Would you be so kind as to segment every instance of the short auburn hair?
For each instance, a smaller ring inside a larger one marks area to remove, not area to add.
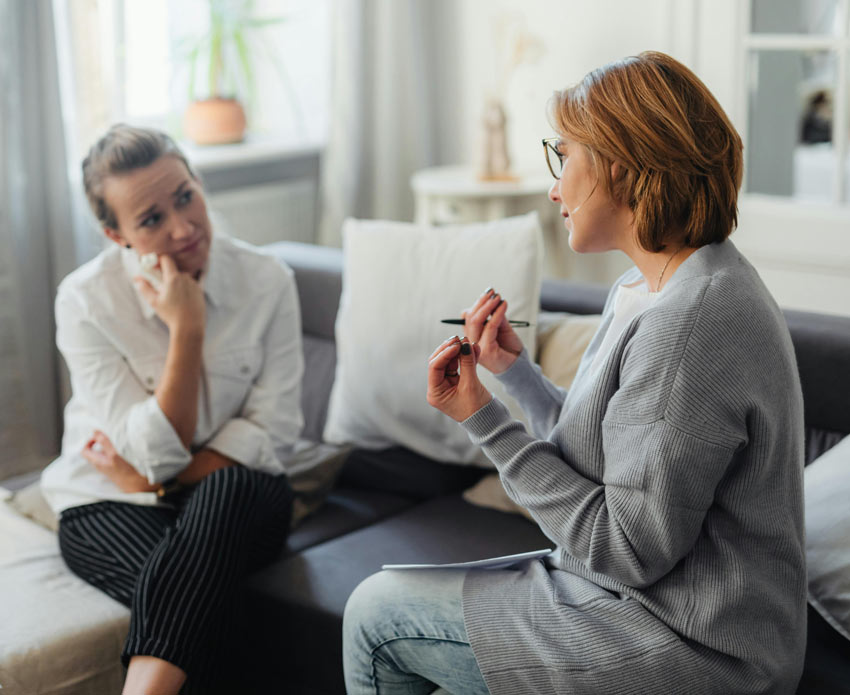
[[[183,153],[171,137],[158,130],[119,123],[113,125],[90,149],[82,164],[84,190],[91,209],[100,224],[104,227],[117,229],[117,220],[114,212],[104,197],[104,184],[107,178],[147,166],[163,156],[172,156],[182,161],[191,177],[200,180]]]
[[[740,137],[714,96],[692,71],[668,55],[658,52],[646,52],[608,64],[589,73],[575,86],[555,93],[550,103],[550,119],[557,133],[587,147],[595,164],[598,179],[617,202],[628,205],[633,214],[639,243],[646,249],[657,253],[673,240],[694,248],[727,239],[737,224],[737,198],[743,174],[743,145]],[[617,164],[614,177],[611,173],[612,164]]]

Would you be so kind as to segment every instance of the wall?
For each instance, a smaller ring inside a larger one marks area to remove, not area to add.
[[[595,2],[527,0],[521,4],[504,0],[462,0],[458,5],[458,22],[463,29],[459,32],[463,39],[459,69],[463,96],[464,162],[475,162],[477,157],[480,115],[484,99],[495,83],[500,51],[495,39],[498,23],[503,18],[518,24],[543,41],[544,52],[535,63],[520,65],[514,70],[506,90],[509,148],[517,172],[539,172],[545,165],[540,139],[554,134],[547,118],[547,103],[553,92],[576,83],[591,69],[616,59],[650,49],[669,51],[671,18],[668,0],[642,0],[636,3],[617,0],[599,0]],[[631,264],[624,255],[617,253],[589,256],[575,255],[564,242],[546,251],[562,254],[560,275],[607,284]],[[556,216],[557,234],[566,234],[560,217]]]

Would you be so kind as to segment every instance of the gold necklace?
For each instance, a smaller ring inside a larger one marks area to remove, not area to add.
[[[685,248],[684,244],[678,248],[668,259],[661,271],[658,278],[656,290],[655,291],[656,293],[660,291],[660,287],[661,281],[665,271],[669,264],[676,255]]]

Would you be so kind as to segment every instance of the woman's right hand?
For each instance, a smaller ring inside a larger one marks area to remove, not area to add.
[[[205,325],[205,300],[201,285],[187,273],[179,271],[173,258],[165,253],[159,256],[159,264],[162,274],[162,282],[160,288],[156,289],[144,278],[140,276],[134,278],[140,291],[159,317],[168,327],[170,331],[183,330],[203,332]]]
[[[472,342],[480,346],[481,350],[478,362],[494,374],[502,373],[512,365],[522,351],[524,345],[506,318],[507,304],[492,288],[488,288],[479,298],[473,306],[463,311],[461,315],[465,320],[465,335]]]

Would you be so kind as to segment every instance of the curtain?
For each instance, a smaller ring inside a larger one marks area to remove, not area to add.
[[[329,137],[322,164],[322,218],[319,239],[324,245],[340,245],[340,228],[345,216],[409,220],[413,218],[413,199],[409,177],[420,168],[450,161],[459,148],[458,113],[460,98],[457,70],[456,3],[451,0],[337,0],[332,7],[332,86]]]
[[[78,263],[71,198],[69,192],[53,26],[53,8],[49,1],[0,0],[0,41],[4,47],[0,59],[0,356],[0,479],[42,467],[58,452],[61,427],[60,367],[54,339],[53,299],[59,279]]]

